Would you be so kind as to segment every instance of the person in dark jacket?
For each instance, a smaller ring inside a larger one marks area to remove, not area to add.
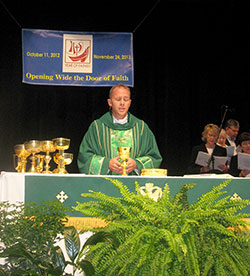
[[[196,164],[196,162],[197,156],[200,151],[208,153],[210,156],[213,152],[213,156],[227,156],[226,149],[216,144],[216,139],[218,134],[219,128],[217,125],[213,124],[208,124],[204,127],[204,131],[202,133],[202,138],[203,143],[199,145],[193,147],[189,164],[187,170],[187,174],[194,174],[215,173],[220,173],[220,174],[227,170],[227,166],[226,165],[222,165],[221,170],[223,171],[217,170],[213,170],[208,166],[203,166]]]
[[[241,170],[238,167],[238,155],[236,155],[232,157],[229,170],[229,174],[236,177],[243,177],[250,176],[250,170],[245,169]],[[250,155],[250,133],[248,132],[244,132],[242,133],[241,133],[238,139],[240,150],[241,148],[242,152]]]

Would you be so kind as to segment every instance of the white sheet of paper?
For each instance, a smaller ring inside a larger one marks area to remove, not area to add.
[[[210,156],[209,154],[205,152],[199,151],[196,159],[195,164],[205,167],[206,166],[208,166],[208,163]]]
[[[199,165],[205,167],[203,166],[208,166],[208,161],[209,163],[210,156],[209,154],[205,152],[199,151],[196,159],[195,164]],[[214,169],[222,171],[223,170],[219,168],[219,166],[224,165],[225,165],[227,161],[227,157],[221,156],[213,156],[214,160]],[[212,169],[212,161],[210,164],[210,169]]]
[[[238,153],[238,169],[243,170],[250,170],[250,154],[244,153]]]
[[[226,147],[227,155],[228,157],[232,157],[234,154],[234,146],[228,146]]]
[[[224,170],[220,168],[220,166],[225,165],[227,161],[227,157],[225,156],[226,157],[222,156],[214,156],[214,169],[217,170],[223,171]]]

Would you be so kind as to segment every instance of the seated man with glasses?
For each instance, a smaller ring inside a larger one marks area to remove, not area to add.
[[[250,170],[244,169],[245,170],[240,170],[238,167],[238,155],[236,155],[232,157],[230,165],[230,168],[228,172],[230,174],[233,176],[238,177],[245,177],[249,175],[250,177]],[[239,146],[243,153],[248,154],[250,155],[250,133],[248,132],[242,132],[244,133],[240,134],[238,141],[239,141]]]

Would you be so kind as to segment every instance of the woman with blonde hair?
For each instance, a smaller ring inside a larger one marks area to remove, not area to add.
[[[217,142],[218,145],[224,148],[227,147],[226,142],[226,131],[223,129],[222,128]]]
[[[216,140],[218,135],[219,128],[217,125],[210,123],[205,126],[202,135],[201,139],[203,143],[197,146],[193,147],[189,164],[187,169],[187,173],[189,174],[193,174],[214,173],[223,173],[223,171],[227,169],[226,165],[222,167],[222,171],[217,170],[213,170],[208,166],[201,166],[196,164],[196,161],[199,151],[207,153],[211,156],[213,153],[213,156],[227,156],[226,151],[226,149],[216,144]]]

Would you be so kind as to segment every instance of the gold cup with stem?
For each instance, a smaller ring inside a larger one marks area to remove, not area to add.
[[[21,164],[21,158],[19,157],[14,153],[13,156],[13,162],[14,168],[17,172],[21,172],[22,167]]]
[[[45,164],[44,168],[43,173],[53,173],[49,170],[50,168],[49,164],[52,158],[50,155],[50,153],[55,152],[56,149],[52,140],[44,140],[46,141],[42,141],[42,151],[45,152],[45,156],[44,158]]]
[[[41,151],[41,141],[35,140],[31,140],[24,143],[25,148],[28,152],[32,154],[31,158],[30,156],[31,162],[31,167],[29,171],[27,172],[35,173],[40,171],[37,171],[36,162],[36,157],[35,155]]]
[[[35,161],[36,172],[41,173],[42,173],[43,169],[43,167],[45,155],[40,154],[36,154],[35,157],[36,158]]]
[[[15,153],[13,157],[14,159],[14,166],[16,171],[21,173],[25,173],[26,171],[27,158],[31,153],[26,150],[24,144],[18,144],[14,146],[14,151]],[[17,157],[17,161],[16,159]]]
[[[129,147],[118,147],[118,152],[119,156],[122,161],[121,165],[123,169],[122,176],[127,176],[126,169],[126,168],[128,165],[128,159],[130,156],[131,148]]]
[[[68,165],[72,163],[73,159],[73,154],[71,153],[67,153],[63,152],[62,155],[62,156],[58,153],[54,155],[54,162],[59,165],[58,166],[53,172],[53,173],[62,174],[68,174],[67,170],[65,169],[65,165]]]
[[[54,173],[58,173],[60,174],[67,173],[67,171],[65,169],[65,164],[66,164],[64,160],[64,151],[68,149],[70,145],[70,139],[66,138],[59,137],[61,138],[56,138],[52,139],[55,149],[59,151],[58,152],[54,157],[54,160],[57,165],[58,165],[56,169],[52,172]],[[73,156],[72,157],[73,159]]]

